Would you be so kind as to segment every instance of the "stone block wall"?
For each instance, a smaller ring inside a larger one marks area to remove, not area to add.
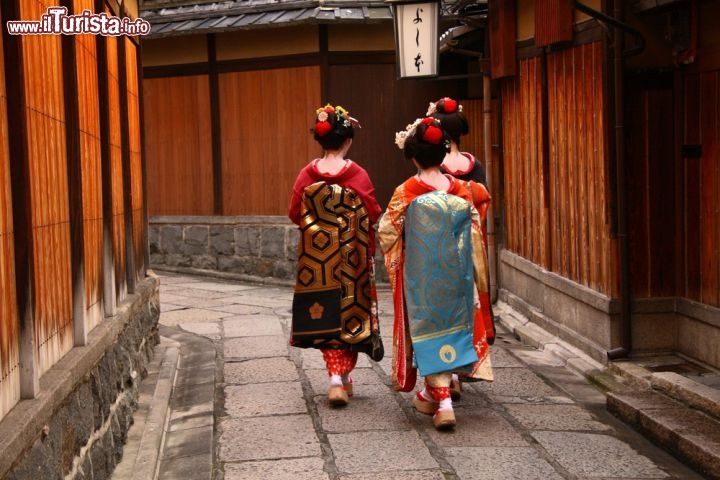
[[[201,273],[219,273],[241,278],[248,277],[255,279],[273,279],[286,282],[294,282],[298,250],[299,230],[286,216],[161,216],[149,218],[150,264],[155,268]],[[378,282],[386,282],[387,278],[381,257],[378,253],[376,260],[376,277]]]
[[[159,317],[159,282],[156,276],[150,276],[137,284],[137,291],[129,296],[118,306],[116,315],[107,318],[89,333],[87,345],[74,348],[41,377],[39,395],[35,398],[21,401],[0,421],[0,478],[10,480],[110,479],[115,466],[120,461],[139,396],[139,383],[147,374],[147,368],[159,338],[157,325]]]
[[[152,217],[150,221],[149,236],[151,265],[171,267],[182,269],[195,269],[261,277],[270,277],[289,280],[294,278],[298,239],[296,226],[283,217],[267,216],[248,216],[244,217]]]

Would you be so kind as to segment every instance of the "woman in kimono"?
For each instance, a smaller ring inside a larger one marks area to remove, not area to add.
[[[417,373],[424,376],[424,388],[413,397],[414,407],[421,413],[433,415],[433,424],[439,430],[455,428],[456,423],[450,392],[452,374],[457,373],[470,380],[493,380],[488,346],[483,323],[475,321],[474,307],[475,293],[487,293],[480,216],[474,205],[476,196],[484,195],[488,202],[487,192],[480,184],[459,180],[442,172],[440,166],[446,154],[448,139],[437,120],[428,117],[418,120],[396,135],[396,143],[419,171],[396,188],[379,225],[378,236],[393,293],[394,310],[392,379],[396,390],[410,392],[415,388]]]
[[[351,373],[355,366],[360,351],[367,353],[375,360],[381,359],[383,355],[377,322],[377,299],[374,284],[374,266],[375,240],[373,227],[382,211],[375,197],[374,187],[367,173],[360,165],[345,157],[352,143],[357,122],[343,107],[327,105],[316,110],[312,131],[314,138],[323,148],[324,155],[311,161],[299,173],[294,184],[289,207],[289,218],[301,228],[296,287],[293,302],[293,319],[291,345],[303,348],[317,348],[322,351],[329,377],[328,401],[333,406],[345,406],[353,393]],[[348,258],[361,258],[362,262],[347,262]]]
[[[444,97],[429,104],[427,115],[439,120],[450,141],[450,147],[441,164],[441,171],[462,180],[478,182],[486,188],[486,171],[482,163],[471,153],[460,150],[461,137],[469,133],[469,124],[463,110],[463,106],[450,97]],[[495,337],[494,316],[489,297],[480,299],[481,308],[477,311],[485,323],[489,344],[493,345]],[[486,214],[489,202],[489,195],[480,195],[474,205],[481,216],[481,223],[483,227],[483,237],[485,249],[487,250],[486,225]],[[457,375],[454,375],[451,390],[452,398],[455,402],[460,399],[462,388]],[[489,270],[487,273],[489,282]]]

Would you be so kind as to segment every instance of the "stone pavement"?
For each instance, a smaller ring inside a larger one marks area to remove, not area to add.
[[[167,273],[161,275],[161,344],[144,381],[137,416],[113,480],[138,479],[279,480],[326,479],[330,480],[553,479],[703,479],[607,412],[605,396],[548,349],[540,350],[521,343],[501,325],[498,339],[491,351],[496,380],[492,383],[465,384],[462,399],[454,404],[459,425],[451,432],[438,432],[432,427],[431,418],[413,411],[410,394],[396,393],[390,385],[392,303],[389,290],[379,289],[379,307],[387,357],[377,364],[362,354],[353,375],[355,394],[346,408],[332,409],[326,403],[327,378],[320,352],[287,347],[292,289],[289,285],[254,284]],[[506,305],[498,304],[496,312],[501,318],[513,316]],[[588,359],[575,359],[587,366]]]

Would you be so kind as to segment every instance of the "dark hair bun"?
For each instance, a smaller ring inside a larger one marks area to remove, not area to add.
[[[350,116],[348,111],[340,106],[333,106],[329,103],[325,107],[317,108],[315,116],[315,123],[311,131],[314,135],[314,139],[326,150],[338,150],[346,140],[354,137],[354,125],[358,122]]]

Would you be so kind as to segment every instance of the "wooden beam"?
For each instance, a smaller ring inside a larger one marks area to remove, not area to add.
[[[488,22],[491,69],[491,77],[495,79],[508,76],[514,76],[517,71],[516,46],[517,30],[517,14],[515,0],[488,0]]]

